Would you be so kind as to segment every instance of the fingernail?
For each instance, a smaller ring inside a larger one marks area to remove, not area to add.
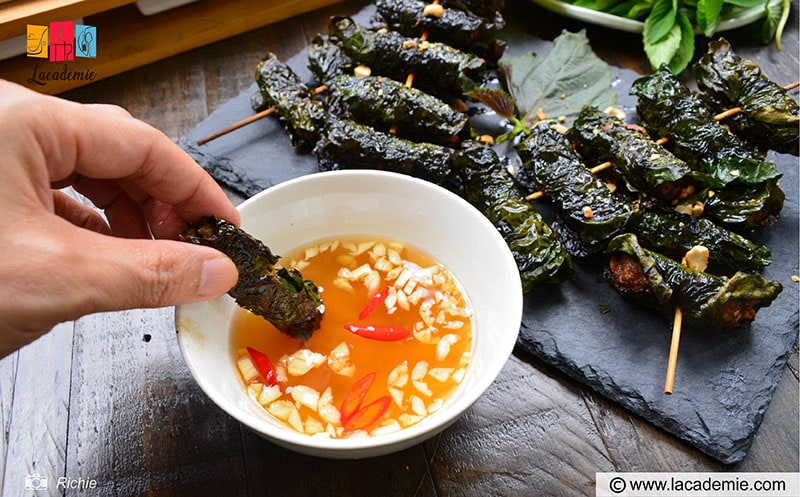
[[[198,295],[209,297],[222,295],[228,291],[235,283],[235,277],[232,282],[233,274],[235,274],[235,267],[229,258],[222,257],[210,259],[203,262],[200,281],[198,289]]]

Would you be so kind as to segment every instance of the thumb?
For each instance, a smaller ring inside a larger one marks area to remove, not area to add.
[[[88,261],[89,270],[81,273],[78,284],[92,290],[86,296],[90,312],[176,305],[208,300],[220,296],[232,288],[237,283],[238,273],[233,262],[221,252],[211,248],[170,240],[124,239],[87,232],[88,237],[100,239],[92,250],[92,261]]]

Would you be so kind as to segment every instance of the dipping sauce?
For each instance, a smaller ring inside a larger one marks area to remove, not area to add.
[[[412,425],[439,409],[465,376],[471,353],[473,311],[461,287],[450,271],[422,251],[397,241],[359,236],[325,240],[286,254],[282,260],[287,267],[294,267],[319,286],[326,309],[320,327],[306,343],[281,333],[262,318],[242,309],[238,310],[232,324],[232,347],[240,376],[249,395],[271,415],[291,429],[310,435],[338,438],[387,434]]]

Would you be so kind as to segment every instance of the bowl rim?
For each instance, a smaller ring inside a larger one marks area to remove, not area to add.
[[[194,380],[215,405],[237,421],[255,433],[278,444],[296,451],[322,456],[335,454],[339,457],[362,457],[362,453],[367,453],[367,457],[395,452],[419,443],[441,431],[454,422],[478,400],[494,381],[511,355],[519,332],[502,334],[505,339],[498,348],[502,353],[503,360],[487,364],[482,376],[477,379],[473,389],[445,404],[441,409],[428,415],[420,422],[392,433],[374,436],[339,439],[313,436],[296,432],[265,421],[254,423],[249,414],[234,406],[205,380],[199,366],[191,356],[192,352],[187,340],[179,325],[187,309],[208,304],[223,299],[235,306],[232,298],[226,294],[213,300],[176,306],[175,311],[175,322],[178,344],[183,358]],[[512,292],[503,313],[513,313],[514,320],[522,323],[523,297],[522,286],[515,260],[505,241],[491,222],[477,209],[455,193],[431,182],[403,174],[378,170],[337,170],[313,173],[288,180],[272,186],[241,202],[236,208],[241,212],[250,209],[265,196],[296,188],[304,183],[324,181],[331,177],[350,179],[354,177],[375,178],[379,181],[391,181],[399,189],[405,185],[430,190],[448,200],[459,204],[472,213],[476,222],[483,224],[487,236],[493,238],[492,243],[499,245],[504,252],[502,264],[511,266],[514,281],[504,283],[519,288],[519,292]],[[476,341],[473,337],[473,352]],[[467,374],[473,365],[471,361]]]

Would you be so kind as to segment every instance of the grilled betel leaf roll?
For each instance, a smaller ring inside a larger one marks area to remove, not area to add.
[[[647,193],[667,202],[675,200],[681,201],[696,194],[705,188],[702,178],[702,173],[694,173],[686,163],[652,140],[641,127],[627,125],[617,117],[604,113],[597,108],[587,106],[582,109],[573,123],[570,138],[580,156],[585,160],[597,164],[608,161],[613,163],[612,176],[621,177],[631,191]]]
[[[352,59],[345,54],[341,46],[328,36],[317,34],[312,40],[308,48],[308,66],[320,84],[325,84],[337,77],[344,74],[351,74],[355,64]]]
[[[505,26],[505,22],[500,12],[495,12],[491,19],[484,18],[467,11],[454,8],[443,8],[441,16],[425,15],[424,10],[429,3],[421,0],[376,0],[377,11],[390,29],[406,36],[417,37],[427,32],[427,40],[445,43],[455,48],[478,55],[492,62],[497,62],[505,49],[505,42],[496,38],[497,32]]]
[[[417,141],[425,141],[447,144],[457,142],[457,136],[468,129],[468,116],[453,109],[443,101],[420,90],[408,87],[401,83],[390,78],[375,76],[364,77],[341,75],[331,82],[332,91],[329,101],[329,108],[337,109],[339,103],[344,103],[352,118],[359,123],[368,125],[385,132],[393,128],[397,136],[408,138]]]
[[[457,150],[452,157],[452,173],[459,178],[462,196],[485,215],[495,226],[510,248],[518,266],[525,293],[540,283],[560,283],[572,277],[574,273],[571,258],[553,231],[534,207],[524,199],[501,159],[490,147],[477,144],[467,144],[466,148]]]
[[[434,42],[421,41],[415,38],[406,37],[392,31],[372,31],[345,17],[333,17],[329,24],[329,34],[337,39],[344,53],[354,61],[369,66],[373,74],[385,76],[402,81],[411,73],[415,75],[414,86],[434,95],[440,95],[447,92],[458,96],[471,89],[486,77],[487,66],[484,60],[472,54],[460,51],[445,44]]]
[[[699,245],[705,246],[709,250],[708,271],[717,274],[731,274],[737,271],[758,271],[772,262],[770,251],[767,247],[756,244],[744,237],[719,226],[708,220],[674,212],[648,211],[634,211],[630,218],[626,231],[636,233],[641,244],[649,249],[679,261],[693,247]]]
[[[800,124],[800,106],[781,86],[767,78],[755,62],[738,56],[724,38],[710,42],[708,52],[693,65],[693,72],[699,87],[711,108],[717,113],[736,107],[742,110],[723,121],[740,137],[759,148],[798,155],[798,131]]]
[[[652,136],[669,138],[669,148],[675,155],[683,160],[694,170],[708,174],[712,179],[714,187],[720,188],[734,181],[749,184],[759,184],[770,179],[777,180],[781,175],[773,165],[755,155],[736,137],[715,120],[712,112],[688,87],[674,76],[665,65],[658,70],[633,82],[630,93],[638,97],[637,112]]]
[[[785,199],[785,194],[780,188],[775,180],[768,180],[760,184],[752,185],[737,183],[732,183],[711,195],[706,195],[704,199],[704,210],[703,215],[723,224],[744,232],[752,232],[771,225],[778,221]]]
[[[290,137],[293,146],[301,148],[308,148],[314,144],[319,136],[319,129],[324,123],[325,110],[322,103],[313,99],[313,93],[287,65],[278,60],[276,55],[269,52],[257,66],[256,71],[256,80],[264,100],[264,105],[275,107],[277,113],[284,122],[286,130]]]
[[[447,7],[452,7],[467,11],[479,16],[486,18],[492,18],[494,15],[502,10],[505,4],[505,0],[444,0],[440,3]]]
[[[631,205],[620,197],[612,195],[607,186],[583,165],[580,158],[564,135],[553,129],[546,123],[540,123],[533,128],[530,135],[517,145],[517,150],[529,175],[551,201],[556,214],[577,236],[589,253],[601,250],[607,240],[624,228],[633,209]]]
[[[635,235],[627,233],[615,237],[609,244],[607,249],[610,259],[607,275],[612,285],[623,296],[640,305],[654,309],[666,316],[673,317],[676,306],[682,309],[684,326],[711,329],[728,329],[753,320],[761,307],[769,306],[782,290],[780,282],[765,279],[761,275],[738,272],[729,278],[715,276],[704,272],[692,270],[664,256],[641,247]]]
[[[467,152],[428,143],[417,143],[376,131],[370,127],[331,116],[316,149],[320,170],[366,168],[381,169],[410,175],[444,186],[469,201],[492,221],[511,249],[519,269],[525,292],[537,284],[564,281],[573,274],[571,260],[541,216],[531,205],[523,201],[510,176],[506,173],[498,156],[489,149]]]
[[[450,160],[453,150],[449,148],[430,143],[417,143],[395,137],[389,134],[376,131],[371,127],[348,120],[329,115],[326,127],[315,149],[318,160],[318,166],[321,171],[344,169],[376,169],[397,172],[420,178],[453,189],[453,177],[450,171]]]
[[[244,231],[225,221],[214,217],[207,217],[196,223],[190,224],[180,237],[183,241],[212,247],[224,253],[233,260],[239,272],[237,284],[228,292],[238,305],[266,319],[282,332],[294,338],[309,339],[314,331],[319,328],[324,309],[316,284],[309,280],[304,280],[299,271],[286,269],[278,265],[279,258],[267,246]]]

